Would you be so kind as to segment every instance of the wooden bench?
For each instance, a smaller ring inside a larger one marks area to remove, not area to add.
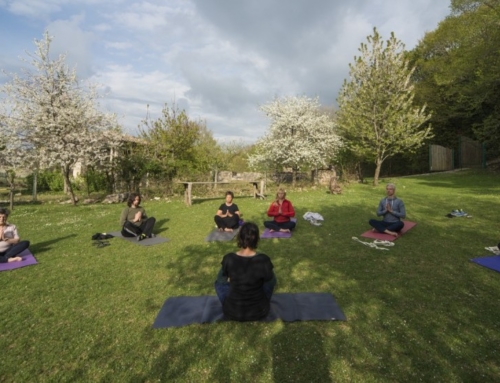
[[[239,181],[227,182],[198,182],[180,181],[184,186],[185,190],[184,191],[185,202],[187,206],[192,206],[192,185],[210,184],[214,185],[239,184],[239,185],[246,184],[246,182]],[[264,181],[249,181],[248,183],[253,184],[253,198],[265,198],[263,193],[264,187]],[[260,190],[257,188],[260,183]]]

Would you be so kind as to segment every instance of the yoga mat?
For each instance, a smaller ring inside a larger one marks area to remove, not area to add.
[[[139,240],[138,242],[136,237],[126,237],[122,236],[121,231],[116,231],[118,232],[111,232],[107,233],[110,234],[116,237],[121,238],[130,242],[133,243],[143,246],[149,246],[163,243],[169,241],[169,239],[167,238],[162,237],[158,236],[151,238],[147,238],[140,241]]]
[[[18,256],[22,257],[22,261],[16,262],[4,263],[0,263],[0,272],[3,271],[11,270],[24,267],[27,266],[37,264],[37,262],[33,255],[30,251],[29,249],[26,249],[18,255]]]
[[[373,232],[371,229],[361,234],[361,236],[367,238],[385,240],[389,241],[393,241],[400,237],[415,226],[416,224],[415,222],[407,221],[402,221],[404,222],[404,226],[397,237],[388,234],[376,232]]]
[[[332,294],[328,293],[280,293],[272,295],[271,302],[271,307],[269,315],[260,321],[267,322],[280,319],[286,322],[300,321],[321,320],[333,321],[336,320],[347,320],[341,309],[337,304]],[[222,306],[219,300],[216,296],[181,296],[168,298],[164,303],[153,324],[153,328],[159,328],[180,327],[192,324],[212,323],[225,320],[222,310]]]
[[[231,232],[219,231],[216,227],[205,239],[206,242],[217,241],[230,241],[235,237],[239,230],[240,229],[235,229]]]
[[[495,255],[497,256],[488,256],[471,259],[471,261],[480,265],[487,268],[500,272],[500,255]]]
[[[272,238],[291,238],[292,234],[291,232],[282,232],[276,231],[272,232],[268,229],[266,228],[261,234],[260,238],[265,238],[263,239]]]

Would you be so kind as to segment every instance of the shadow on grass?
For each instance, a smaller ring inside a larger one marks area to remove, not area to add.
[[[156,222],[154,228],[154,232],[157,233],[163,233],[169,230],[166,226],[165,229],[163,226],[171,220],[168,218],[164,218],[157,221]]]
[[[37,254],[52,250],[52,245],[53,245],[61,241],[71,238],[77,237],[77,234],[71,234],[66,236],[58,238],[55,238],[51,240],[42,242],[35,243],[30,244],[30,249],[33,254],[37,253]]]
[[[465,249],[450,249],[449,242],[456,236],[467,238],[476,235],[467,227],[458,227],[453,231],[442,230],[439,223],[427,220],[400,238],[389,251],[378,251],[353,241],[351,236],[358,236],[368,228],[367,220],[373,216],[378,202],[376,197],[370,207],[334,201],[315,208],[326,219],[321,227],[314,227],[301,219],[291,239],[259,241],[259,250],[272,258],[278,280],[277,292],[332,292],[349,320],[345,323],[306,322],[287,324],[252,324],[224,323],[168,330],[169,346],[156,359],[146,379],[176,380],[195,370],[200,371],[196,359],[202,357],[206,375],[198,377],[205,381],[231,381],[253,377],[257,382],[264,372],[268,356],[272,362],[272,373],[275,381],[290,381],[375,380],[474,381],[479,374],[486,381],[493,381],[499,372],[495,355],[499,350],[498,335],[493,335],[498,311],[497,301],[476,297],[493,288],[479,270],[470,267]],[[214,295],[213,283],[223,255],[236,249],[235,242],[214,242],[207,245],[189,245],[183,248],[179,257],[163,266],[176,277],[179,295]],[[235,361],[224,352],[224,344],[234,348],[240,339],[247,353],[254,347],[262,351],[244,356],[255,369],[251,373],[240,362],[236,373],[229,365]],[[406,203],[411,216],[418,216],[420,208],[409,199]],[[271,336],[267,333],[276,327],[282,327]],[[446,195],[434,202],[438,204],[446,200]],[[296,209],[299,218],[306,209]],[[149,309],[161,307],[148,303]]]

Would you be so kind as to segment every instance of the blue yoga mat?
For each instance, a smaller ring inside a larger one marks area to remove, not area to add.
[[[280,319],[286,322],[320,320],[332,321],[339,320],[347,320],[341,309],[337,304],[332,294],[328,293],[280,293],[272,295],[270,312],[267,317],[261,320],[265,322],[272,321]],[[215,296],[181,296],[168,298],[163,305],[153,324],[153,328],[159,328],[180,327],[192,324],[212,323],[225,320],[219,299]]]
[[[470,260],[473,262],[490,269],[500,272],[500,255],[495,255],[497,256],[492,256],[480,257],[472,259]]]

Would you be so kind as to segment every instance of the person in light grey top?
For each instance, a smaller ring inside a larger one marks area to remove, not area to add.
[[[404,226],[402,219],[406,217],[406,212],[404,202],[395,196],[396,186],[390,182],[386,187],[386,194],[387,196],[380,201],[376,213],[378,217],[383,216],[383,220],[370,219],[369,223],[373,231],[387,234],[397,236]]]

